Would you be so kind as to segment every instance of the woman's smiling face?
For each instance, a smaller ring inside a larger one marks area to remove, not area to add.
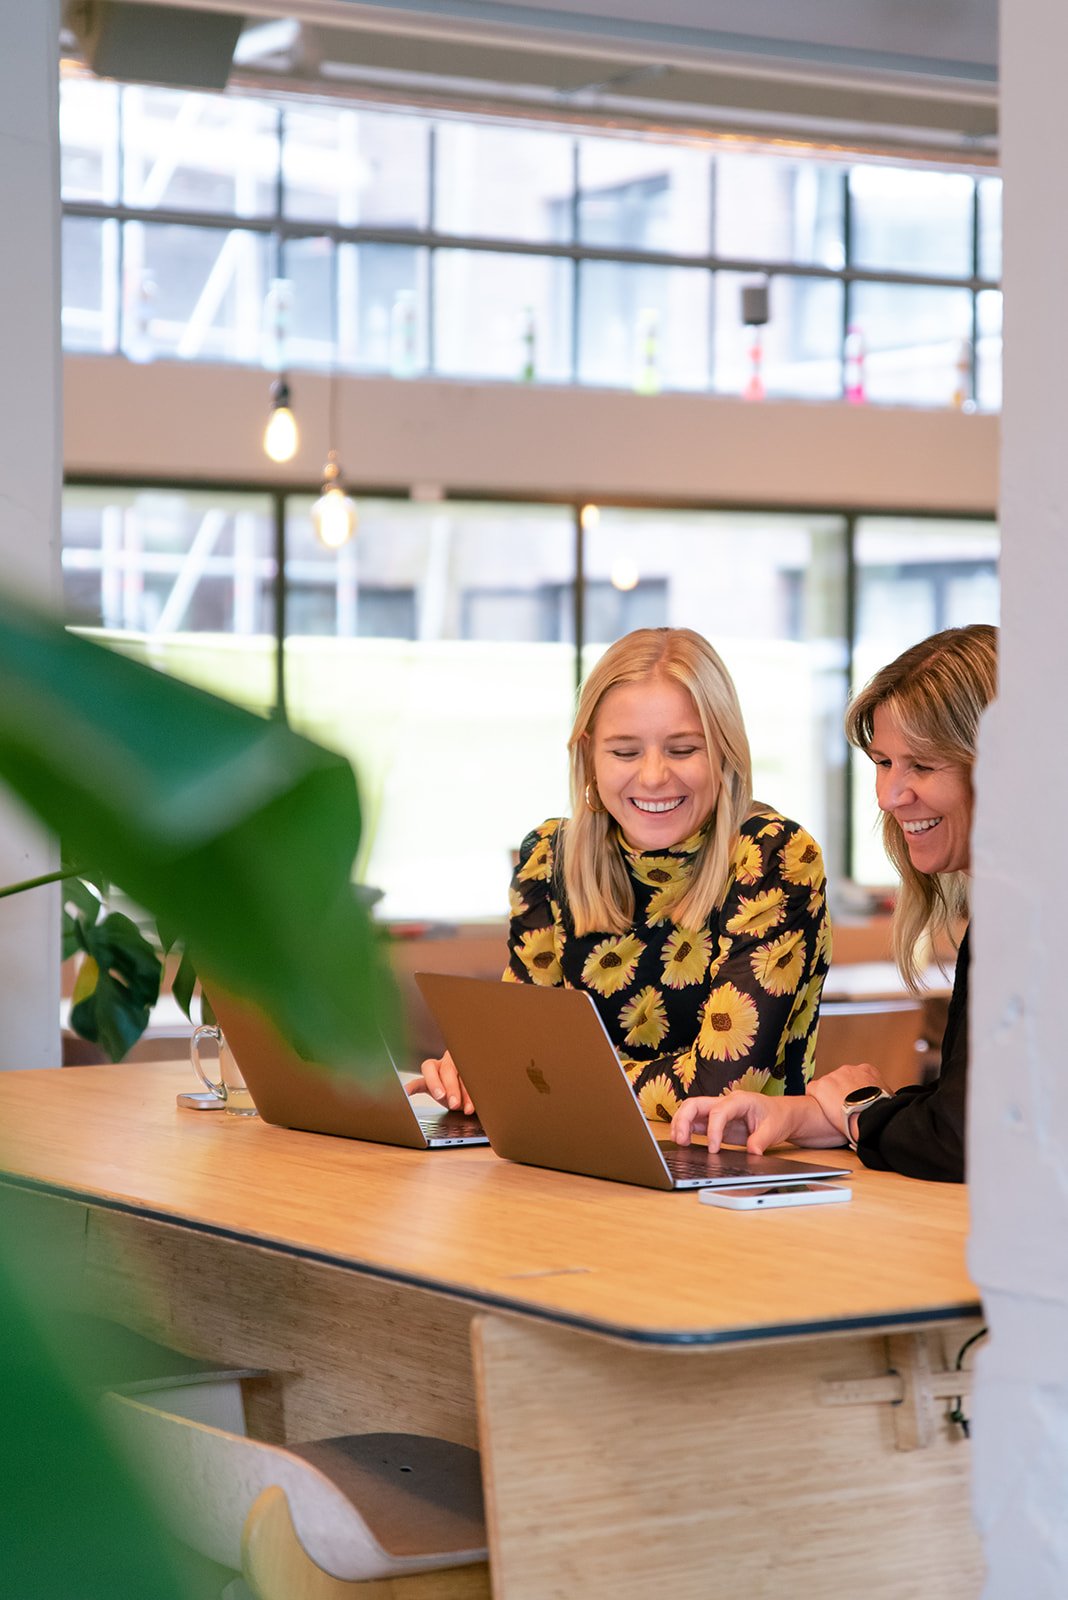
[[[719,794],[720,783],[692,696],[674,679],[655,676],[640,682],[618,685],[603,695],[590,736],[593,773],[602,804],[619,824],[628,844],[645,852],[671,848],[693,834],[710,818]]]
[[[957,762],[940,762],[914,753],[887,705],[879,705],[872,716],[872,742],[867,752],[876,766],[876,794],[881,810],[893,816],[902,829],[910,859],[917,871],[927,874],[969,870],[973,798],[969,772]]]

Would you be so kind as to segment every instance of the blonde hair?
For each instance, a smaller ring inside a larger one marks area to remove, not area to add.
[[[583,685],[569,742],[572,815],[563,831],[557,869],[578,935],[601,930],[621,934],[634,925],[635,905],[633,886],[623,858],[615,842],[613,817],[602,809],[592,810],[586,795],[596,793],[590,739],[604,696],[617,686],[667,678],[681,685],[693,700],[714,772],[718,761],[720,787],[712,818],[676,901],[667,912],[674,924],[695,929],[703,927],[723,900],[729,877],[732,853],[752,803],[751,758],[735,686],[723,662],[707,640],[688,628],[638,629],[612,644],[594,667]]]
[[[990,625],[978,624],[944,630],[912,647],[879,672],[853,700],[846,711],[846,734],[852,744],[868,753],[872,746],[875,710],[885,706],[916,757],[959,765],[971,789],[980,715],[997,693],[997,629]],[[893,921],[893,950],[901,974],[911,991],[919,989],[916,943],[925,931],[933,937],[968,916],[968,880],[964,871],[925,875],[912,866],[902,828],[890,813],[882,814],[883,845],[902,878]]]

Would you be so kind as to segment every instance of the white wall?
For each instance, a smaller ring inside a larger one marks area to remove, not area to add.
[[[721,397],[672,394],[644,397],[621,391],[439,381],[346,378],[339,382],[339,454],[350,482],[386,490],[423,484],[490,493],[858,508],[993,513],[997,502],[998,418],[986,414],[793,402],[752,404]],[[263,371],[165,362],[142,366],[117,358],[67,356],[64,367],[66,468],[68,472],[187,477],[205,481],[261,480],[310,487],[318,481],[327,448],[327,378],[299,374],[293,381],[294,407],[301,431],[301,450],[292,464],[276,468],[261,451],[271,375]]]
[[[0,208],[6,242],[0,254],[0,348],[3,352],[0,440],[0,561],[4,586],[48,603],[58,592],[58,540],[61,463],[59,322],[57,60],[59,0],[6,5],[0,63]],[[0,1067],[56,1065],[59,1059],[59,899],[57,889],[46,888],[0,901]],[[53,846],[0,796],[0,885],[53,870]]]
[[[988,1600],[1063,1600],[1068,1592],[1068,1037],[1065,1022],[1064,908],[1068,903],[1068,865],[1064,821],[1068,808],[1068,622],[1068,453],[1065,446],[1068,325],[1065,309],[1068,227],[1065,182],[1068,115],[1062,68],[1068,53],[1068,9],[1049,0],[1013,0],[1002,7],[1002,116],[1005,189],[1005,405],[1003,423],[1003,626],[1000,700],[984,726],[979,771],[975,901],[976,965],[972,1012],[973,1042],[970,1123],[973,1223],[971,1266],[984,1298],[991,1338],[980,1357],[975,1412],[975,1504],[989,1562]]]

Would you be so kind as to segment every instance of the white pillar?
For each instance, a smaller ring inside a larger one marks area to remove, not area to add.
[[[1000,700],[983,725],[978,774],[970,1139],[973,1216],[971,1268],[983,1295],[991,1337],[980,1354],[974,1421],[975,1507],[988,1561],[987,1600],[1063,1600],[1068,1592],[1068,1032],[1066,1024],[1065,910],[1068,906],[1068,617],[1068,303],[1068,182],[1065,175],[1068,113],[1062,65],[1068,56],[1068,8],[1054,0],[1012,0],[1001,8],[1002,161],[1005,184],[1005,395],[1002,434],[1003,620]]]
[[[0,209],[4,239],[0,257],[0,579],[6,588],[51,605],[59,590],[59,514],[62,461],[60,378],[58,163],[58,0],[5,5],[0,53]],[[51,886],[0,901],[0,1067],[56,1065],[59,1059],[59,895]],[[55,847],[0,793],[0,885],[55,869]]]

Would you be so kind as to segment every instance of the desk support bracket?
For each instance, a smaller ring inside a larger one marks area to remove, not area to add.
[[[897,1449],[904,1451],[926,1448],[934,1442],[940,1424],[947,1416],[951,1402],[967,1403],[971,1395],[972,1377],[971,1372],[934,1365],[928,1333],[895,1334],[885,1338],[888,1370],[884,1374],[840,1380],[830,1379],[822,1381],[821,1402],[827,1405],[844,1405],[886,1403],[894,1407],[893,1421]]]

